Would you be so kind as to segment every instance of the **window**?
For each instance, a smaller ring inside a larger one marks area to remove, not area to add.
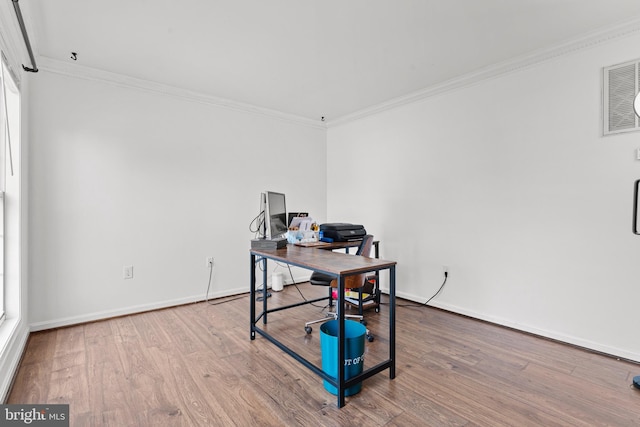
[[[0,294],[0,322],[1,324],[5,317],[5,306],[4,301],[5,291],[4,268],[4,192],[0,192],[0,285],[2,288]]]
[[[8,218],[17,218],[15,213],[8,215],[8,210],[17,212],[18,206],[10,207],[9,202],[16,204],[19,199],[19,189],[17,177],[14,171],[14,150],[19,147],[20,129],[20,94],[16,82],[10,73],[3,56],[0,71],[0,322],[4,319],[6,312],[8,278],[7,277],[7,263],[15,264],[16,256],[15,250],[20,246],[11,245],[9,241],[16,239],[19,221],[8,221]],[[8,240],[9,235],[15,236]]]
[[[636,95],[640,90],[640,60],[635,60],[630,62],[609,67],[604,68],[604,93],[603,99],[604,107],[603,134],[607,135],[640,130],[640,123],[634,111],[633,104]]]

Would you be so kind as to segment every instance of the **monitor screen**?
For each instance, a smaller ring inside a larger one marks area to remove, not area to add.
[[[267,238],[279,238],[284,236],[288,229],[285,196],[284,194],[270,191],[265,191],[265,217]]]

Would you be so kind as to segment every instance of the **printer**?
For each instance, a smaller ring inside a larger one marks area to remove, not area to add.
[[[324,238],[329,238],[336,242],[343,242],[355,240],[361,240],[366,234],[365,228],[361,225],[346,223],[328,223],[324,224],[321,224],[319,228],[322,233]]]

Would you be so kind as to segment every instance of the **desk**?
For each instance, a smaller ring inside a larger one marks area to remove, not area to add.
[[[307,247],[329,250],[342,249],[346,249],[346,253],[349,253],[349,249],[359,247],[362,240],[357,240],[342,242],[316,242],[305,244],[306,243],[296,244],[296,246]],[[375,258],[379,258],[379,241],[374,239],[373,244],[374,250],[374,254]]]
[[[344,254],[316,248],[308,248],[291,245],[281,249],[264,250],[250,249],[250,339],[254,340],[257,332],[325,380],[337,388],[337,405],[340,409],[345,403],[345,389],[362,381],[388,368],[391,380],[395,378],[395,272],[396,262],[372,258]],[[338,375],[335,379],[323,372],[321,368],[310,362],[283,344],[257,325],[260,317],[266,325],[268,313],[328,299],[324,297],[273,309],[268,309],[266,296],[267,264],[268,259],[307,269],[321,272],[336,277],[338,284],[338,346]],[[368,272],[378,272],[382,270],[389,270],[390,281],[389,338],[389,357],[390,358],[345,381],[344,363],[345,355],[344,334],[344,291],[345,277]],[[256,262],[262,262],[263,288],[262,313],[256,318],[256,293],[255,289],[256,277],[255,268]]]

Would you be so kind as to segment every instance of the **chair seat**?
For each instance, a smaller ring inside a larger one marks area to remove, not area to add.
[[[327,275],[323,273],[318,272],[314,272],[311,276],[309,280],[312,285],[321,286],[330,286],[333,288],[337,288],[337,281],[335,277]],[[363,285],[364,275],[356,275],[354,276],[347,276],[345,279],[345,283],[344,285],[345,289],[350,289],[361,288]]]
[[[323,286],[330,286],[332,280],[334,280],[334,277],[328,275],[323,273],[317,272],[313,272],[310,278],[310,282],[312,285]]]

